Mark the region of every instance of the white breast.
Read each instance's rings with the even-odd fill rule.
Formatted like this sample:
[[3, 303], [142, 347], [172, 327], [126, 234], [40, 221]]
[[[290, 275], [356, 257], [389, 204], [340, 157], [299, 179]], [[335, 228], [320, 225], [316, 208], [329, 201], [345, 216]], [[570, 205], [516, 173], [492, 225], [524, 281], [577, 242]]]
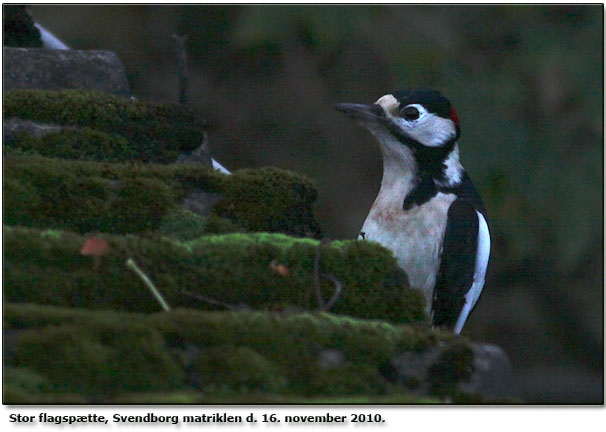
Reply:
[[435, 276], [439, 268], [441, 247], [446, 225], [448, 208], [457, 197], [453, 194], [438, 193], [434, 198], [420, 206], [416, 206], [408, 211], [402, 210], [403, 198], [395, 201], [387, 197], [382, 197], [380, 192], [362, 228], [366, 240], [375, 241], [392, 250], [401, 268], [407, 273], [410, 285], [424, 293], [426, 300], [426, 312], [429, 317], [433, 294], [433, 290], [435, 283]]

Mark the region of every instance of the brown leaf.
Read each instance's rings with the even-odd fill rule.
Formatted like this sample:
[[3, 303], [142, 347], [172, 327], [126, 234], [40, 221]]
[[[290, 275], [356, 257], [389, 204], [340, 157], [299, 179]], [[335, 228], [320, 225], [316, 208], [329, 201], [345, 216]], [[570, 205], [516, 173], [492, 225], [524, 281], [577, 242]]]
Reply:
[[284, 265], [275, 260], [272, 260], [269, 265], [270, 269], [284, 277], [288, 277], [290, 276], [290, 272], [287, 266]]

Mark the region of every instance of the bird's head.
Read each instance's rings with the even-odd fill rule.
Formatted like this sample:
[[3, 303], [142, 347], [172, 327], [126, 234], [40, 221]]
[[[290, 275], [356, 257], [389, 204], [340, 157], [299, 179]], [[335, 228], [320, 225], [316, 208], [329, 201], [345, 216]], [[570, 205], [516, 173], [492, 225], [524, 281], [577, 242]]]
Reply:
[[[457, 141], [460, 135], [460, 122], [456, 112], [447, 99], [435, 90], [416, 89], [397, 91], [384, 95], [371, 105], [344, 103], [335, 105], [336, 109], [359, 122], [373, 133], [381, 145], [385, 159], [400, 160], [406, 165], [412, 164], [419, 170], [441, 181], [451, 184], [457, 183], [460, 178]], [[447, 171], [448, 166], [453, 166], [451, 170]], [[408, 155], [412, 156], [413, 163]]]
[[373, 105], [343, 103], [335, 105], [336, 109], [357, 120], [377, 135], [383, 132], [388, 132], [402, 144], [414, 147], [420, 146], [432, 148], [441, 148], [457, 140], [460, 134], [460, 123], [456, 112], [448, 100], [437, 91], [417, 89], [392, 92], [381, 97]]

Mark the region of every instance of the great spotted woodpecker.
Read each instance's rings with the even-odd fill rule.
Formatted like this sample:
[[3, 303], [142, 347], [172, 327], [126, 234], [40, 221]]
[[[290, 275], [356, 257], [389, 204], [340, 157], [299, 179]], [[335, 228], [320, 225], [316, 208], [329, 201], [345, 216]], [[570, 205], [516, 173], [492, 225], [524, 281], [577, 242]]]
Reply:
[[372, 133], [379, 143], [383, 158], [383, 174], [380, 190], [364, 223], [360, 235], [366, 240], [375, 241], [392, 250], [400, 267], [406, 272], [411, 286], [421, 291], [426, 299], [426, 312], [434, 327], [445, 327], [460, 333], [483, 288], [490, 251], [490, 237], [484, 204], [459, 160], [460, 123], [456, 112], [448, 100], [437, 91], [421, 89], [398, 91], [384, 95], [371, 105], [338, 103], [335, 108], [358, 121]]

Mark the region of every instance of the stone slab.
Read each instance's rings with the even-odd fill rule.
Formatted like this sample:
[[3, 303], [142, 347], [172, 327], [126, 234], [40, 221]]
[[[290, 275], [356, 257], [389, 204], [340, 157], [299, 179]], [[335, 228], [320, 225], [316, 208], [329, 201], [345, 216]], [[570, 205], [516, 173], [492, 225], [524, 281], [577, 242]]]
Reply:
[[39, 89], [54, 90], [77, 89], [110, 93], [130, 98], [130, 92], [125, 69], [115, 53], [107, 51], [95, 50], [53, 50], [38, 48], [19, 48], [3, 47], [3, 90], [26, 89]]

